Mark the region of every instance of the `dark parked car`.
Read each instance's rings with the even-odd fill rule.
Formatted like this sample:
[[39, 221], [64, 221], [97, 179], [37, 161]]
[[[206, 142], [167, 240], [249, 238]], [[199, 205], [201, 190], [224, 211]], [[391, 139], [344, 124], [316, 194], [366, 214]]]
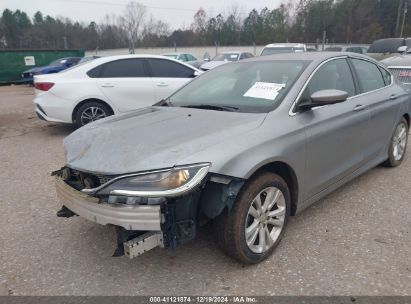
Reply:
[[53, 61], [46, 66], [42, 66], [33, 68], [25, 71], [22, 74], [22, 78], [23, 82], [29, 83], [33, 83], [33, 76], [35, 75], [48, 74], [57, 73], [70, 67], [77, 64], [82, 58], [80, 57], [64, 57], [66, 58], [61, 58]]
[[411, 38], [388, 38], [386, 39], [382, 39], [374, 41], [367, 51], [367, 55], [377, 60], [381, 60], [389, 57], [395, 54], [402, 53], [399, 51], [400, 47], [411, 47]]

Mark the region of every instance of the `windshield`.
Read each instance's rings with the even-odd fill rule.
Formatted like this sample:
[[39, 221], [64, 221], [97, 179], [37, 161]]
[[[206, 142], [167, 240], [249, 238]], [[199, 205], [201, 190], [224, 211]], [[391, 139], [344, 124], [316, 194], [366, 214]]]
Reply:
[[264, 48], [261, 54], [261, 56], [276, 54], [284, 53], [303, 52], [304, 52], [304, 48], [302, 47], [268, 47]]
[[224, 65], [214, 69], [202, 75], [195, 79], [178, 91], [168, 99], [169, 104], [173, 106], [194, 107], [200, 107], [204, 108], [219, 107], [233, 110], [241, 112], [268, 112], [278, 106], [293, 84], [305, 68], [309, 61], [299, 61], [291, 60], [289, 61], [264, 61], [242, 62]]
[[175, 59], [179, 58], [178, 57], [178, 55], [174, 54], [167, 54], [163, 55], [163, 56]]
[[239, 56], [239, 54], [237, 53], [225, 53], [223, 54], [219, 54], [215, 56], [212, 60], [213, 61], [237, 61]]

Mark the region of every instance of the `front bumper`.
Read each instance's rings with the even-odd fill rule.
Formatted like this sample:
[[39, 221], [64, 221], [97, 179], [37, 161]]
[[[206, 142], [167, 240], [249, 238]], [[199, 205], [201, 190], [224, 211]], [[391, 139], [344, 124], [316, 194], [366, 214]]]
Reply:
[[127, 230], [152, 231], [161, 231], [161, 210], [159, 205], [119, 205], [103, 203], [100, 203], [98, 198], [93, 197], [80, 192], [72, 188], [63, 181], [61, 177], [56, 176], [55, 182], [57, 195], [61, 203], [78, 215], [96, 223], [104, 225], [110, 224], [123, 227]]

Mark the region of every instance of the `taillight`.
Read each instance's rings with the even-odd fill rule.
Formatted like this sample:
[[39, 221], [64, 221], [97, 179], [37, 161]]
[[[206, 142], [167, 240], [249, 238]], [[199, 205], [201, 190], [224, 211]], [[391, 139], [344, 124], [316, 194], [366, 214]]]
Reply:
[[34, 82], [34, 87], [39, 90], [43, 91], [47, 91], [51, 89], [54, 85], [54, 83], [48, 82], [36, 82], [35, 84]]

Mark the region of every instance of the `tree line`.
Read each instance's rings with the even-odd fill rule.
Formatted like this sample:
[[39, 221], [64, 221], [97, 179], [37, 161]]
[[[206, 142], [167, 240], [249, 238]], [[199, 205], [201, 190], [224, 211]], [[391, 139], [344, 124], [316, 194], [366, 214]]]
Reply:
[[193, 46], [226, 45], [262, 45], [274, 42], [295, 42], [318, 43], [324, 38], [330, 43], [371, 43], [374, 39], [398, 36], [404, 15], [404, 36], [411, 35], [411, 16], [403, 13], [407, 0], [288, 0], [275, 9], [264, 8], [260, 10], [253, 9], [245, 15], [237, 6], [232, 6], [223, 13], [211, 15], [201, 8], [195, 13], [191, 26], [184, 28], [171, 30], [169, 25], [147, 14], [146, 6], [131, 1], [120, 16], [108, 15], [98, 22], [84, 23], [67, 18], [44, 15], [38, 10], [31, 19], [24, 11], [4, 9], [0, 18], [0, 49], [51, 49], [78, 48], [90, 50], [98, 49], [147, 47]]

